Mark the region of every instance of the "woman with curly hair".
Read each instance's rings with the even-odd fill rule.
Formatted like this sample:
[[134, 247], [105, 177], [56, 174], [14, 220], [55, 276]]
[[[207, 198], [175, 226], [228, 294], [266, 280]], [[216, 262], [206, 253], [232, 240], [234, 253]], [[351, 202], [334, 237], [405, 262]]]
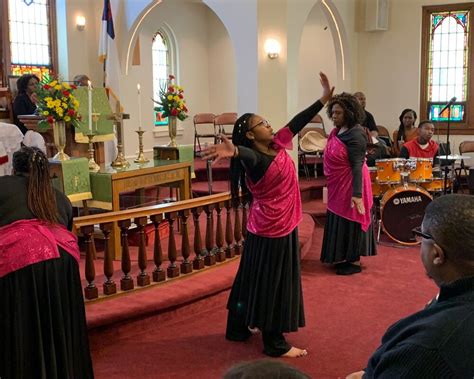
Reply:
[[324, 172], [327, 179], [328, 195], [327, 214], [321, 256], [321, 262], [335, 264], [337, 275], [349, 275], [361, 272], [360, 256], [376, 255], [376, 249], [374, 235], [371, 225], [371, 210], [373, 202], [370, 177], [365, 158], [367, 143], [366, 133], [360, 124], [364, 118], [364, 111], [357, 99], [352, 95], [345, 93], [333, 96], [327, 104], [327, 113], [334, 123], [335, 127], [329, 135], [327, 145], [324, 152]]

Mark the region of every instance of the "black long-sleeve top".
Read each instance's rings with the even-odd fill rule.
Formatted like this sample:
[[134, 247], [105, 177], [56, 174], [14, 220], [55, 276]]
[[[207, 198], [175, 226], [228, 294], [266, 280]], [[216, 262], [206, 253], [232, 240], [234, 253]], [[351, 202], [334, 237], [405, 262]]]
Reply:
[[353, 179], [353, 192], [351, 196], [361, 198], [362, 196], [362, 167], [365, 160], [367, 145], [367, 138], [363, 127], [357, 125], [337, 135], [338, 138], [347, 146], [349, 161], [351, 166]]
[[[239, 156], [244, 166], [246, 173], [250, 180], [254, 183], [258, 182], [263, 176], [275, 157], [270, 155], [268, 155], [244, 146], [238, 146], [239, 152]], [[322, 102], [319, 100], [293, 117], [285, 127], [289, 127], [294, 136], [305, 127], [312, 119], [324, 106]]]
[[464, 378], [474, 378], [474, 276], [463, 278], [441, 286], [439, 297], [426, 308], [393, 324], [386, 332], [382, 339], [382, 344], [371, 357], [365, 370], [364, 378]]
[[14, 124], [16, 124], [24, 135], [28, 130], [23, 123], [19, 121], [18, 116], [21, 115], [30, 115], [34, 114], [37, 108], [35, 104], [31, 100], [29, 96], [25, 93], [21, 93], [16, 96], [13, 104], [13, 108]]

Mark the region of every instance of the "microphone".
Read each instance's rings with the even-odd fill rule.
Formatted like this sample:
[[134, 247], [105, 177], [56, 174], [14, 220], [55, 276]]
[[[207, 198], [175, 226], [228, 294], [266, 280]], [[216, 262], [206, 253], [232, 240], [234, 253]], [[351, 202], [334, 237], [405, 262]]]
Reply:
[[449, 108], [456, 102], [457, 98], [455, 96], [451, 98], [445, 107], [441, 110], [439, 114], [442, 114], [445, 110]]

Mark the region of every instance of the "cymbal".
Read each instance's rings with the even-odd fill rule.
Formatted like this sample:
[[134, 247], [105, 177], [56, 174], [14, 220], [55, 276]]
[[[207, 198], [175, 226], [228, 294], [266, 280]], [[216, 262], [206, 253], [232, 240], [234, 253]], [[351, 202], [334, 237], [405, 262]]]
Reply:
[[459, 155], [453, 154], [455, 155], [442, 155], [438, 157], [439, 159], [448, 160], [456, 160], [471, 159], [471, 156], [467, 155]]

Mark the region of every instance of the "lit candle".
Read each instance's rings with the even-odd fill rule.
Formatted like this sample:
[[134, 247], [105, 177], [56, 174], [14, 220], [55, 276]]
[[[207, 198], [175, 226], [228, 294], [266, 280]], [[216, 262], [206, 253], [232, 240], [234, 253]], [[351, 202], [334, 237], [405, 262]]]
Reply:
[[140, 84], [137, 84], [138, 98], [138, 113], [139, 127], [139, 131], [143, 130], [142, 129], [141, 114], [141, 103]]
[[90, 133], [92, 134], [92, 89], [91, 82], [89, 79], [88, 84], [88, 125]]

